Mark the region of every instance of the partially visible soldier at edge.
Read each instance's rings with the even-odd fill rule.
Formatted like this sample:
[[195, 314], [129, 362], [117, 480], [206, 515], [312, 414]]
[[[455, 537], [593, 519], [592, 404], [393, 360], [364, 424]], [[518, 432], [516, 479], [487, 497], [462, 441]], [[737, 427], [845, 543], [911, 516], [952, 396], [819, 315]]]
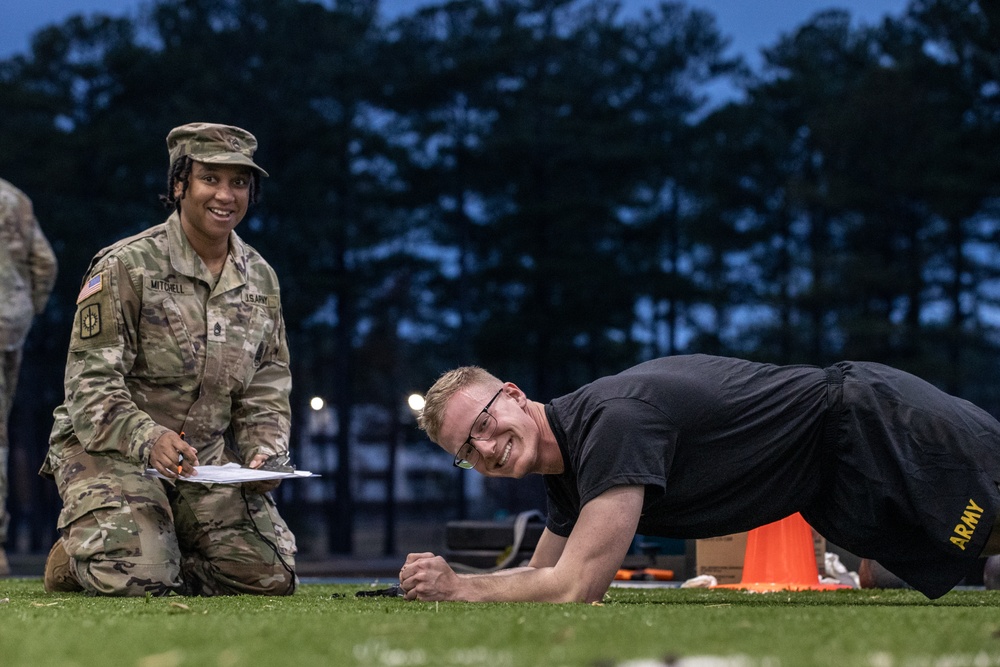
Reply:
[[[258, 142], [248, 131], [228, 125], [195, 122], [172, 129], [166, 138], [170, 161], [167, 194], [160, 198], [174, 211], [165, 222], [101, 250], [93, 259], [79, 294], [66, 367], [64, 403], [55, 410], [49, 450], [40, 474], [54, 479], [64, 505], [57, 521], [60, 534], [46, 561], [44, 584], [48, 592], [84, 591], [93, 595], [124, 596], [163, 595], [292, 594], [296, 588], [295, 540], [269, 494], [278, 482], [203, 485], [189, 481], [197, 465], [236, 462], [251, 468], [288, 464], [291, 375], [277, 276], [264, 259], [233, 232], [256, 199], [265, 171], [252, 160]], [[147, 467], [156, 469], [166, 480], [146, 474]]]
[[0, 347], [0, 418], [2, 422], [0, 426], [0, 577], [9, 576], [10, 570], [4, 547], [8, 536], [10, 518], [5, 504], [8, 494], [9, 438], [8, 426], [19, 374], [25, 341], [34, 317], [43, 311], [53, 288], [57, 273], [57, 260], [34, 215], [31, 200], [20, 190], [4, 179], [0, 179]]

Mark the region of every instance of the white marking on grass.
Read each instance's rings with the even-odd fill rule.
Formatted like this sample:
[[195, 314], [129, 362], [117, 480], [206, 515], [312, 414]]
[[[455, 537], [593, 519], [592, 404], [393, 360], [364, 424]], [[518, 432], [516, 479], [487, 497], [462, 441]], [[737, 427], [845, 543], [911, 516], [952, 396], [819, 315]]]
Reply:
[[463, 649], [452, 649], [447, 652], [445, 665], [486, 665], [500, 667], [514, 667], [513, 655], [508, 651], [498, 651], [483, 647], [475, 647]]
[[375, 639], [353, 646], [353, 654], [356, 661], [361, 664], [380, 665], [386, 667], [405, 667], [425, 665], [452, 665], [464, 667], [482, 666], [487, 667], [515, 667], [513, 655], [510, 651], [498, 651], [485, 647], [453, 648], [444, 653], [431, 656], [423, 649], [405, 649], [392, 647], [385, 639]]
[[637, 659], [618, 663], [616, 667], [748, 667], [780, 667], [781, 661], [775, 657], [763, 657], [759, 658], [743, 655], [717, 656], [706, 655], [702, 656], [686, 656], [673, 659], [669, 662], [664, 662], [660, 660], [646, 659]]
[[184, 653], [177, 649], [166, 651], [166, 652], [144, 656], [138, 660], [139, 667], [175, 667], [182, 664], [184, 660]]
[[897, 659], [891, 654], [884, 652], [879, 652], [869, 655], [868, 660], [869, 667], [1000, 667], [1000, 653], [991, 654], [983, 651], [973, 654], [947, 654], [936, 656], [905, 656]]

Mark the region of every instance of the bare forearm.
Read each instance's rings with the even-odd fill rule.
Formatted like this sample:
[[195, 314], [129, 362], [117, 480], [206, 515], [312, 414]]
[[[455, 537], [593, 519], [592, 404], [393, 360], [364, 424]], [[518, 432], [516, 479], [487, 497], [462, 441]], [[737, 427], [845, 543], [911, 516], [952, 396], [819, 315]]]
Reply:
[[588, 583], [585, 577], [566, 577], [554, 567], [537, 568], [531, 567], [522, 567], [489, 574], [474, 574], [458, 575], [461, 582], [458, 599], [469, 601], [489, 601], [504, 602], [523, 601], [546, 602], [592, 602], [601, 600], [607, 589], [607, 585]]
[[569, 538], [556, 536], [547, 529], [543, 532], [530, 566], [486, 574], [456, 574], [443, 558], [427, 552], [410, 554], [400, 572], [400, 581], [408, 600], [515, 601], [563, 602], [595, 602], [602, 599], [620, 565], [634, 534], [641, 510], [644, 490], [641, 486], [614, 487], [588, 503], [581, 513], [581, 517]]
[[[442, 557], [429, 553], [409, 554], [400, 574], [400, 582], [407, 599], [427, 601], [535, 601], [560, 602], [597, 600], [602, 597], [611, 579], [600, 585], [599, 579], [563, 566], [535, 568], [529, 566], [487, 574], [457, 574]], [[587, 585], [583, 582], [598, 581], [597, 585]]]

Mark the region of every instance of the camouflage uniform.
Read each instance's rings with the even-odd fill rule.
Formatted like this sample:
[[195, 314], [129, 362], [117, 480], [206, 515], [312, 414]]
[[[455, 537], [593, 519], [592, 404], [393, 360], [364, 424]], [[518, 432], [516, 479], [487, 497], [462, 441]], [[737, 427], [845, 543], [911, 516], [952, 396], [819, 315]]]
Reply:
[[54, 284], [57, 268], [56, 258], [33, 213], [32, 204], [26, 195], [7, 181], [0, 179], [0, 307], [0, 546], [6, 541], [9, 519], [6, 509], [6, 500], [8, 492], [8, 464], [9, 452], [8, 425], [22, 357], [22, 349], [34, 316], [43, 311]]
[[246, 465], [258, 453], [276, 456], [287, 454], [290, 424], [288, 351], [276, 275], [259, 254], [231, 232], [229, 256], [217, 283], [187, 240], [176, 212], [164, 223], [103, 250], [93, 260], [78, 301], [65, 376], [66, 400], [56, 411], [49, 452], [41, 473], [55, 478], [64, 505], [58, 523], [74, 576], [88, 592], [105, 595], [165, 594], [288, 594], [294, 590], [294, 538], [269, 496], [253, 493], [238, 485], [206, 485], [190, 482], [169, 483], [144, 474], [153, 443], [166, 431], [184, 432], [202, 464], [221, 464], [234, 459]]

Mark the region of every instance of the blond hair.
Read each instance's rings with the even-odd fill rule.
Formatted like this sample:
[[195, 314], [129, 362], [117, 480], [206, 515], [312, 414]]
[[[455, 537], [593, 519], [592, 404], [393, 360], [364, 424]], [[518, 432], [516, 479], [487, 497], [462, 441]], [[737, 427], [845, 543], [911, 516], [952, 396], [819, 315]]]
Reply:
[[499, 379], [487, 371], [477, 366], [464, 366], [443, 373], [427, 392], [425, 396], [425, 404], [417, 418], [417, 425], [425, 431], [430, 439], [434, 442], [440, 444], [439, 438], [446, 404], [455, 393], [468, 387], [477, 386], [486, 386], [496, 388], [503, 384]]

